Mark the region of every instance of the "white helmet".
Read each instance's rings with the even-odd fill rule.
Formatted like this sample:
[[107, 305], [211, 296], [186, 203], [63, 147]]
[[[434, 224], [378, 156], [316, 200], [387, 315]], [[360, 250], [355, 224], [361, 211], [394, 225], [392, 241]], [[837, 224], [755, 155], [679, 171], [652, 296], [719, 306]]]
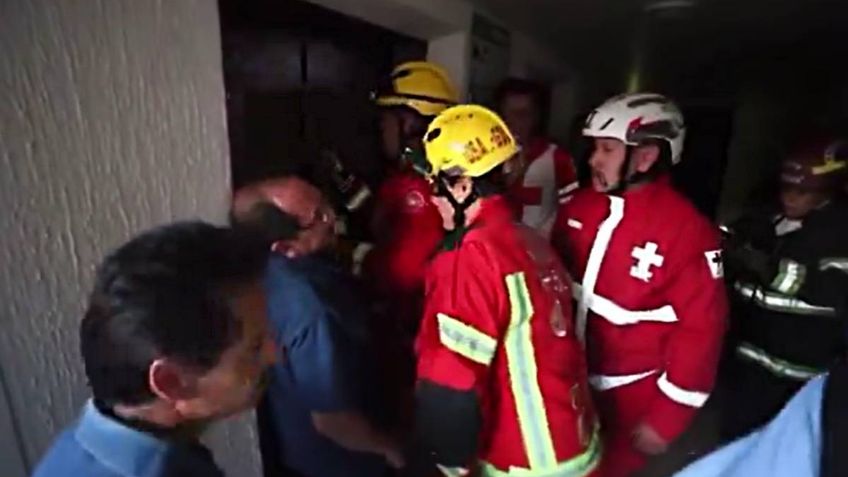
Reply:
[[670, 100], [662, 95], [650, 93], [637, 93], [617, 96], [608, 100], [589, 115], [584, 126], [583, 135], [591, 137], [618, 139], [631, 146], [643, 144], [646, 139], [659, 139], [669, 143], [672, 164], [680, 163], [685, 135], [685, 126], [682, 114], [677, 106]]

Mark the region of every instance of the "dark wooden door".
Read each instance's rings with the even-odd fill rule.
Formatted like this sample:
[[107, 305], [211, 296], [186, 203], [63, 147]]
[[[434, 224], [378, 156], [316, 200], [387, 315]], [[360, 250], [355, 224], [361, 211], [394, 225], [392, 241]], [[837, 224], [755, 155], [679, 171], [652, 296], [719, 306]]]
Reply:
[[376, 112], [371, 103], [370, 94], [378, 83], [400, 61], [424, 58], [427, 44], [307, 3], [288, 0], [220, 0], [228, 119], [231, 147], [233, 182], [235, 187], [272, 175], [291, 173], [314, 176], [316, 159], [321, 150], [334, 149], [348, 165], [367, 179], [376, 180], [382, 170], [378, 145]]

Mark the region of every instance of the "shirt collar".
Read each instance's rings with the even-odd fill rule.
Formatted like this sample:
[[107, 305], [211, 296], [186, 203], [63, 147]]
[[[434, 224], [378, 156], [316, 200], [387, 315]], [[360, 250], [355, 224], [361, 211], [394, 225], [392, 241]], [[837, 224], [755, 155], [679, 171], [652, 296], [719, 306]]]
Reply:
[[174, 462], [174, 456], [190, 465], [195, 462], [194, 467], [202, 468], [209, 467], [211, 473], [217, 470], [209, 454], [193, 451], [191, 446], [171, 442], [132, 428], [104, 414], [89, 400], [77, 425], [74, 435], [79, 444], [104, 466], [125, 476], [153, 476], [162, 474], [167, 464]]

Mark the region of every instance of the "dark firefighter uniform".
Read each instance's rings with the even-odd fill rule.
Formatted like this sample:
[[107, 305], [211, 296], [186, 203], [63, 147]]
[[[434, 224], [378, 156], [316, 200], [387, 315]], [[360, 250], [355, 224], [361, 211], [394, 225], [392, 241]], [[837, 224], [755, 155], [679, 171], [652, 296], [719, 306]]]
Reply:
[[820, 203], [803, 217], [786, 216], [786, 198], [781, 213], [760, 213], [741, 220], [731, 228], [725, 251], [727, 272], [732, 290], [732, 347], [726, 369], [729, 398], [725, 406], [722, 433], [729, 439], [747, 432], [771, 419], [806, 381], [826, 371], [845, 350], [844, 332], [848, 294], [848, 204], [836, 195], [845, 175], [848, 150], [843, 144], [831, 143], [825, 147], [805, 148], [789, 157], [782, 165], [782, 195], [797, 193], [819, 194]]

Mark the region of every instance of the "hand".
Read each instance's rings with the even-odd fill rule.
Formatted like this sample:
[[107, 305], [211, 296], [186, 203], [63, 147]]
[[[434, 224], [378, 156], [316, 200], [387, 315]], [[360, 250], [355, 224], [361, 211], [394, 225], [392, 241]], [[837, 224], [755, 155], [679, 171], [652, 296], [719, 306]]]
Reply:
[[636, 428], [633, 434], [633, 444], [635, 448], [644, 454], [651, 456], [664, 453], [668, 448], [669, 443], [656, 432], [653, 428], [648, 425], [643, 423]]
[[743, 275], [753, 275], [761, 284], [769, 284], [774, 277], [776, 270], [768, 254], [746, 244], [741, 246], [729, 247], [724, 251], [724, 259], [728, 269], [739, 273]]

